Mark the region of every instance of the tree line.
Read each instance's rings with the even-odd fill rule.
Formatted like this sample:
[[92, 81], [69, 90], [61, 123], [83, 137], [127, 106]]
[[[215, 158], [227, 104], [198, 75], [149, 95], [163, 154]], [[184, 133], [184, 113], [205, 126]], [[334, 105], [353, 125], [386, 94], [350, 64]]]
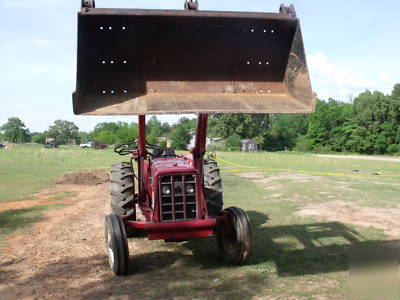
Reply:
[[[0, 141], [5, 141], [13, 143], [30, 143], [28, 142], [43, 144], [45, 143], [46, 138], [55, 138], [60, 145], [67, 144], [75, 144], [86, 143], [90, 141], [96, 141], [111, 145], [112, 144], [128, 143], [137, 139], [138, 135], [138, 125], [134, 122], [130, 123], [126, 122], [106, 122], [98, 123], [91, 132], [80, 131], [77, 125], [72, 122], [65, 120], [56, 120], [45, 132], [31, 132], [26, 126], [23, 121], [16, 117], [10, 117], [7, 122], [0, 127]], [[148, 119], [146, 131], [147, 135], [147, 142], [151, 144], [159, 144], [162, 146], [167, 146], [167, 140], [172, 140], [172, 146], [178, 149], [185, 149], [191, 138], [190, 133], [195, 128], [196, 119], [182, 118], [174, 125], [163, 123], [154, 116]], [[166, 138], [160, 141], [160, 137]]]
[[[400, 84], [396, 84], [390, 96], [377, 91], [373, 92], [365, 91], [349, 103], [331, 99], [327, 101], [318, 100], [315, 113], [309, 114], [219, 114], [211, 115], [209, 121], [208, 136], [223, 138], [223, 142], [217, 145], [211, 146], [216, 150], [239, 150], [242, 138], [254, 140], [266, 151], [278, 151], [286, 149], [300, 151], [325, 152], [349, 152], [371, 154], [400, 154]], [[137, 123], [117, 122], [103, 122], [96, 125], [92, 132], [83, 132], [72, 122], [61, 120], [56, 120], [47, 131], [40, 133], [31, 133], [20, 119], [14, 117], [9, 119], [7, 123], [0, 127], [0, 139], [15, 143], [28, 142], [44, 143], [45, 137], [55, 137], [60, 144], [77, 143], [82, 143], [90, 141], [97, 141], [109, 144], [123, 143], [135, 140], [138, 135]], [[147, 139], [149, 143], [154, 144], [166, 145], [166, 139], [171, 139], [173, 148], [180, 149], [185, 149], [191, 138], [190, 132], [194, 130], [196, 125], [196, 119], [182, 118], [174, 125], [162, 122], [154, 116], [147, 121]]]

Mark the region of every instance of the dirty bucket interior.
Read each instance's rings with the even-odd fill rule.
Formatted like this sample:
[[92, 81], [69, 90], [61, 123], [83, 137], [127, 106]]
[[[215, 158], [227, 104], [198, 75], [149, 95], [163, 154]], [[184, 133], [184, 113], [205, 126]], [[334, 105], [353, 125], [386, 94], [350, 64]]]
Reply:
[[197, 113], [304, 113], [313, 112], [315, 105], [315, 96], [312, 91], [305, 56], [300, 26], [298, 19], [274, 13], [223, 12], [207, 11], [151, 10], [85, 8], [78, 15], [78, 44], [77, 85], [73, 100], [75, 114], [111, 115]]

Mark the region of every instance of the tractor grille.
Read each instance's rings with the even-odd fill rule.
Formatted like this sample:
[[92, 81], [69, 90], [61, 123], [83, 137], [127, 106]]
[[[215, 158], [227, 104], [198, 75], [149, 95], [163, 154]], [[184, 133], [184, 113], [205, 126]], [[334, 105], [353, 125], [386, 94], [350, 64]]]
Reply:
[[161, 178], [159, 196], [160, 194], [160, 211], [161, 221], [173, 221], [192, 220], [197, 219], [196, 185], [195, 180], [195, 175], [176, 175], [174, 176], [165, 176]]

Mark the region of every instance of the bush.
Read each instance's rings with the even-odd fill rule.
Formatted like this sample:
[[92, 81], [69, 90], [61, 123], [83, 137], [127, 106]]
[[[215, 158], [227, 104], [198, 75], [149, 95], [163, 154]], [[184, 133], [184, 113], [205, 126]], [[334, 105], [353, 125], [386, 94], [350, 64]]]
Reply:
[[215, 145], [215, 144], [213, 145], [208, 145], [207, 147], [207, 151], [211, 152], [214, 151], [226, 151], [226, 148], [224, 144], [220, 145]]
[[294, 148], [295, 151], [304, 152], [312, 151], [313, 149], [314, 140], [309, 138], [305, 136], [299, 136], [301, 137], [297, 138], [296, 144]]
[[315, 147], [314, 146], [313, 152], [320, 153], [330, 153], [335, 152], [332, 149], [332, 147], [327, 145], [323, 146], [324, 145], [320, 145]]
[[228, 149], [235, 149], [239, 148], [240, 150], [241, 144], [241, 137], [239, 135], [235, 134], [233, 134], [226, 139], [225, 144], [225, 148]]
[[387, 151], [388, 153], [393, 155], [400, 154], [400, 145], [398, 144], [392, 144], [388, 146]]

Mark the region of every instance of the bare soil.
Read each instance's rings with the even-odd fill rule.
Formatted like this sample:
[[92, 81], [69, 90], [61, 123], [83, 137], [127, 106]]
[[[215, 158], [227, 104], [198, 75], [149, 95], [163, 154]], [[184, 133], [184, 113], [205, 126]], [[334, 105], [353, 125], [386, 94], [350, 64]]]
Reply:
[[[112, 277], [108, 269], [108, 265], [104, 248], [103, 231], [104, 216], [108, 211], [107, 197], [108, 193], [108, 183], [95, 186], [71, 185], [63, 186], [63, 190], [78, 193], [74, 199], [65, 199], [61, 202], [68, 202], [72, 205], [47, 212], [45, 222], [37, 223], [28, 232], [12, 237], [1, 250], [0, 265], [0, 291], [1, 299], [82, 299], [86, 292], [95, 290], [97, 284], [101, 283], [106, 277]], [[49, 203], [43, 198], [36, 201], [38, 203]], [[53, 191], [59, 191], [57, 187]]]
[[313, 217], [330, 221], [341, 222], [366, 227], [372, 227], [384, 230], [386, 234], [395, 237], [400, 237], [400, 207], [388, 209], [386, 208], [376, 208], [363, 206], [339, 200], [309, 204], [296, 213], [298, 214], [296, 215], [303, 216]]
[[104, 183], [109, 181], [109, 176], [105, 171], [99, 170], [80, 170], [82, 171], [72, 172], [67, 172], [55, 180], [56, 185], [57, 184], [70, 184], [91, 185], [96, 185]]
[[[292, 180], [298, 183], [306, 183], [317, 179], [316, 176], [306, 174], [296, 173], [282, 173], [278, 175], [274, 175], [266, 177], [264, 177], [263, 173], [259, 172], [243, 172], [236, 175], [243, 178], [251, 179], [256, 182], [264, 186], [264, 190], [280, 190], [284, 188], [283, 184], [278, 181], [282, 180]], [[281, 195], [277, 193], [272, 197], [278, 197]]]
[[321, 180], [317, 177], [312, 175], [297, 173], [282, 173], [278, 175], [276, 175], [265, 177], [264, 176], [262, 172], [245, 172], [241, 173], [236, 174], [241, 177], [255, 180], [260, 183], [264, 183], [265, 184], [270, 183], [276, 180], [287, 179], [294, 180], [297, 182], [303, 183], [311, 181], [316, 179]]

